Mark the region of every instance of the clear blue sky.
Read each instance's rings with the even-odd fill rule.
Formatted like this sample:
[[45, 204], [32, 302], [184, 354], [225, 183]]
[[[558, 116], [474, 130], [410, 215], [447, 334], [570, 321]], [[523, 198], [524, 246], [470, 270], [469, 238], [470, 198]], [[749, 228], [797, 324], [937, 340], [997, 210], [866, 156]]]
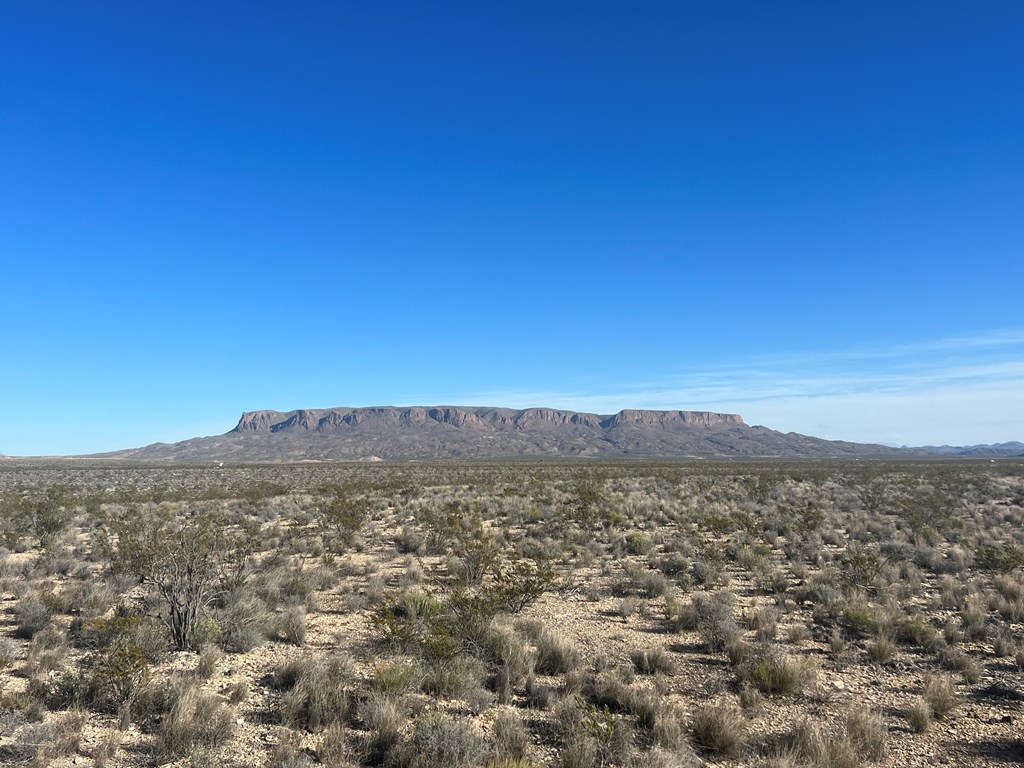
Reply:
[[748, 422], [828, 437], [908, 443], [1024, 440], [1024, 8], [1020, 2], [453, 3], [385, 2], [24, 2], [5, 3], [0, 24], [0, 452], [14, 455], [92, 452], [227, 431], [242, 410], [387, 404], [557, 405], [613, 412], [623, 407], [703, 408], [742, 413]]

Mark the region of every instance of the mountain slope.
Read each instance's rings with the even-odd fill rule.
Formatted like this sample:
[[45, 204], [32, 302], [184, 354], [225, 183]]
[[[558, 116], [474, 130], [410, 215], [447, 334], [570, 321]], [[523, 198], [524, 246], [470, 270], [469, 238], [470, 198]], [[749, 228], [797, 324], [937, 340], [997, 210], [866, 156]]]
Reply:
[[375, 460], [486, 459], [564, 457], [623, 458], [628, 457], [747, 457], [822, 458], [888, 456], [909, 453], [884, 446], [832, 441], [745, 424], [739, 415], [692, 411], [624, 410], [610, 416], [547, 408], [518, 409], [452, 406], [420, 407], [393, 407], [306, 409], [284, 412], [265, 410], [243, 413], [237, 425], [226, 434], [103, 454], [108, 457], [137, 460], [224, 461], [261, 462], [315, 460]]

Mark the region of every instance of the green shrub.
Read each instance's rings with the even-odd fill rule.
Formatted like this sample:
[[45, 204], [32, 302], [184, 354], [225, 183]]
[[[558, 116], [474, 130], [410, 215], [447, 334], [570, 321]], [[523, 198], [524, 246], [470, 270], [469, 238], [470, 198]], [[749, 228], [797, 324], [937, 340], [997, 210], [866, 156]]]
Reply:
[[641, 531], [632, 531], [626, 534], [625, 539], [626, 548], [629, 553], [633, 555], [648, 555], [654, 548], [654, 543], [649, 535]]
[[517, 614], [534, 603], [544, 594], [554, 588], [557, 578], [554, 569], [546, 562], [517, 557], [513, 557], [495, 568], [491, 583], [487, 589], [487, 597], [501, 609], [510, 613]]
[[913, 616], [905, 619], [898, 625], [898, 638], [900, 642], [923, 648], [935, 640], [939, 632], [922, 616]]
[[875, 634], [879, 628], [879, 623], [875, 611], [868, 605], [864, 603], [855, 603], [848, 606], [843, 612], [842, 616], [845, 626], [858, 636], [865, 637]]
[[133, 644], [106, 646], [96, 654], [86, 679], [87, 690], [85, 696], [86, 700], [94, 708], [102, 712], [115, 713], [126, 707], [122, 714], [126, 719], [129, 715], [130, 709], [142, 687], [148, 683], [150, 674], [150, 666], [140, 646]]

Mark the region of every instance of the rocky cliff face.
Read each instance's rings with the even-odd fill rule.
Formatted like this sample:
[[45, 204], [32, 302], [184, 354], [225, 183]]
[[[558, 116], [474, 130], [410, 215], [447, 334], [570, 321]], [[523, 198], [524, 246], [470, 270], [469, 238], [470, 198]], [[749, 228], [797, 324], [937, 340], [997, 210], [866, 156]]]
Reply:
[[684, 425], [695, 425], [705, 427], [728, 425], [744, 425], [743, 419], [738, 415], [709, 412], [679, 411], [663, 411], [626, 409], [621, 411], [601, 424], [607, 428], [618, 427], [630, 425], [639, 425], [645, 427], [666, 427]]

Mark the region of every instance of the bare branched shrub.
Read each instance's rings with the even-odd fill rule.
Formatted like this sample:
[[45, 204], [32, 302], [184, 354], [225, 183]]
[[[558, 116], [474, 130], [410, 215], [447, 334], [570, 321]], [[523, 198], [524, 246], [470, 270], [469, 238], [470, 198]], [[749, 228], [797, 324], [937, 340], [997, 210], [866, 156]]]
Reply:
[[130, 573], [150, 584], [160, 597], [166, 610], [164, 616], [174, 644], [178, 649], [195, 648], [202, 644], [196, 633], [209, 606], [220, 592], [240, 584], [245, 577], [246, 561], [251, 544], [249, 534], [234, 532], [220, 519], [203, 509], [195, 509], [180, 521], [162, 519], [156, 516], [135, 513], [107, 519], [107, 535], [104, 541], [114, 571]]

